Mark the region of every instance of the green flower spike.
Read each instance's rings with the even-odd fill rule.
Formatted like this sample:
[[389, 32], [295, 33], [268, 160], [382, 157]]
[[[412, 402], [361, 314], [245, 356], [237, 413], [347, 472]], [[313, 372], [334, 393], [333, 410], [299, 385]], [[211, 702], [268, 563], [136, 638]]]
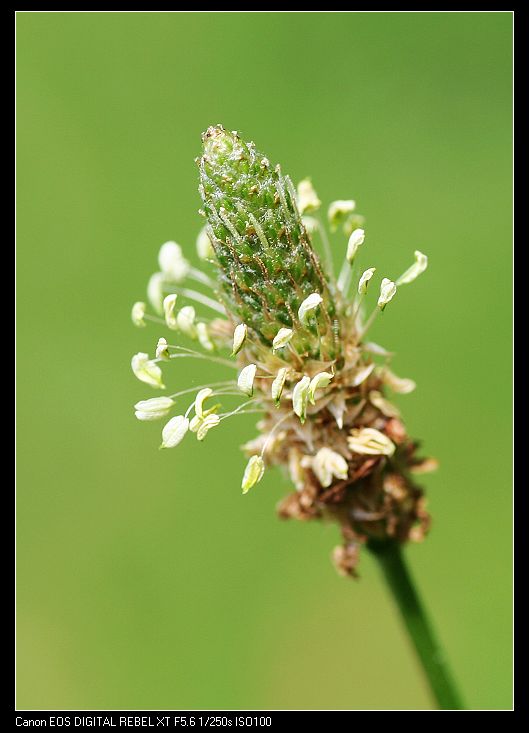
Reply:
[[[332, 327], [336, 310], [323, 269], [298, 210], [294, 188], [289, 177], [282, 174], [279, 164], [275, 166], [252, 144], [243, 142], [236, 132], [229, 132], [221, 126], [209, 127], [203, 136], [204, 152], [198, 162], [200, 171], [200, 192], [208, 225], [208, 231], [219, 266], [220, 297], [228, 310], [253, 329], [263, 344], [269, 347], [280, 328], [294, 328], [296, 332], [291, 344], [297, 352], [309, 358], [335, 359], [339, 352], [339, 337]], [[312, 292], [321, 295], [323, 307], [305, 323], [301, 323], [298, 314], [299, 306]]]
[[[306, 519], [329, 517], [339, 524], [345, 545], [334, 555], [339, 572], [356, 575], [357, 546], [372, 538], [422, 539], [429, 525], [421, 490], [413, 482], [410, 475], [433, 465], [415, 457], [416, 443], [408, 438], [398, 410], [386, 397], [385, 388], [405, 394], [413, 389], [414, 383], [389, 372], [390, 352], [364, 339], [367, 331], [384, 310], [401, 285], [410, 283], [426, 270], [428, 259], [421, 251], [415, 251], [415, 262], [398, 278], [382, 277], [377, 287], [368, 287], [377, 270], [359, 266], [367, 237], [353, 199], [339, 199], [322, 208], [336, 237], [341, 237], [342, 266], [338, 278], [334, 279], [330, 243], [322, 220], [317, 218], [321, 201], [310, 179], [305, 178], [296, 186], [253, 144], [217, 124], [202, 135], [203, 153], [198, 160], [203, 222], [196, 243], [197, 255], [209, 273], [193, 267], [185, 257], [185, 250], [172, 239], [162, 245], [158, 258], [159, 271], [150, 277], [147, 296], [156, 313], [150, 315], [143, 300], [133, 306], [132, 321], [140, 329], [152, 322], [167, 329], [167, 338], [159, 335], [154, 360], [142, 351], [134, 356], [131, 367], [138, 380], [162, 390], [166, 371], [181, 358], [208, 359], [221, 370], [231, 369], [230, 378], [137, 403], [135, 414], [143, 422], [169, 417], [162, 431], [163, 447], [174, 447], [193, 436], [207, 447], [229, 417], [259, 412], [258, 436], [244, 447], [250, 460], [242, 484], [244, 493], [259, 483], [267, 466], [278, 465], [289, 474], [297, 490], [280, 504], [279, 516]], [[238, 400], [239, 404], [223, 409], [224, 400]], [[315, 248], [322, 246], [322, 261]], [[372, 311], [364, 316], [368, 301]], [[173, 406], [178, 416], [169, 418]]]
[[[214, 383], [185, 388], [166, 396], [141, 400], [135, 404], [135, 417], [142, 423], [169, 417], [162, 429], [162, 448], [174, 448], [194, 436], [203, 451], [213, 446], [227, 419], [240, 415], [259, 414], [258, 435], [243, 446], [249, 460], [242, 475], [241, 489], [250, 502], [268, 467], [278, 466], [290, 477], [294, 490], [278, 506], [279, 516], [304, 520], [331, 519], [340, 529], [342, 544], [332, 552], [335, 565], [340, 574], [356, 578], [360, 547], [365, 544], [381, 563], [393, 589], [440, 706], [454, 709], [461, 706], [399, 554], [402, 542], [422, 540], [430, 528], [422, 489], [414, 483], [414, 475], [435, 469], [435, 461], [417, 457], [418, 443], [408, 436], [398, 408], [387, 398], [386, 389], [403, 395], [415, 389], [414, 381], [398, 377], [388, 369], [392, 353], [364, 338], [377, 318], [392, 318], [393, 304], [386, 310], [401, 286], [414, 282], [427, 268], [428, 257], [416, 249], [415, 260], [398, 278], [382, 277], [377, 286], [370, 284], [377, 270], [362, 260], [368, 237], [353, 199], [338, 199], [323, 207], [329, 228], [338, 239], [343, 261], [338, 277], [334, 277], [331, 243], [319, 212], [321, 201], [309, 177], [297, 185], [251, 143], [217, 125], [202, 134], [203, 152], [198, 160], [203, 222], [193, 248], [206, 271], [192, 267], [180, 245], [170, 239], [159, 249], [158, 270], [148, 280], [147, 299], [155, 313], [148, 313], [145, 301], [137, 300], [130, 315], [135, 326], [142, 329], [152, 322], [167, 331], [166, 337], [159, 335], [154, 358], [142, 350], [133, 356], [130, 367], [137, 379], [155, 389], [165, 389], [166, 374], [178, 359], [210, 360], [223, 376]], [[236, 400], [238, 404], [223, 408], [223, 400]], [[322, 262], [314, 247], [322, 247]]]

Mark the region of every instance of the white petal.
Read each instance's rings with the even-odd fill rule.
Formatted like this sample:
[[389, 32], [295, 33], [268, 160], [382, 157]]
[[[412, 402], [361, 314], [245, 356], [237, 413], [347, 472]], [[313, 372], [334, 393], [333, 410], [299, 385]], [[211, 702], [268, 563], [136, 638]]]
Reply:
[[359, 369], [356, 373], [352, 382], [352, 386], [358, 386], [364, 382], [373, 371], [375, 367], [375, 363], [371, 363], [366, 366]]
[[412, 379], [399, 377], [386, 368], [384, 368], [381, 374], [383, 382], [391, 388], [394, 393], [407, 394], [411, 392], [416, 388], [416, 384]]
[[376, 270], [377, 269], [373, 267], [366, 269], [360, 278], [358, 286], [358, 291], [359, 295], [364, 295], [367, 291], [370, 279], [372, 278]]
[[152, 306], [157, 313], [162, 313], [163, 309], [162, 305], [163, 301], [163, 287], [166, 280], [162, 272], [157, 272], [150, 277], [147, 288], [147, 297]]
[[289, 370], [287, 366], [278, 370], [277, 376], [275, 378], [272, 383], [271, 389], [271, 393], [272, 397], [278, 406], [282, 394], [287, 375]]
[[319, 293], [312, 293], [302, 302], [298, 310], [298, 315], [299, 319], [302, 324], [306, 324], [307, 318], [310, 312], [316, 308], [322, 303], [323, 299]]
[[185, 417], [181, 415], [172, 418], [164, 427], [162, 431], [162, 448], [172, 448], [179, 444], [185, 436], [189, 428], [189, 420]]
[[428, 257], [419, 251], [415, 251], [414, 255], [416, 260], [414, 264], [400, 276], [396, 282], [397, 287], [398, 286], [411, 283], [421, 274], [425, 271], [428, 265]]
[[134, 374], [139, 380], [152, 386], [163, 389], [165, 388], [162, 382], [162, 374], [161, 370], [155, 362], [149, 359], [148, 354], [140, 352], [132, 357], [131, 363], [131, 367]]
[[328, 372], [322, 372], [315, 375], [310, 382], [309, 389], [309, 399], [311, 404], [315, 404], [315, 394], [316, 390], [323, 388], [328, 386], [334, 375]]
[[207, 325], [203, 322], [199, 322], [196, 326], [196, 330], [198, 338], [200, 344], [205, 350], [210, 352], [214, 350], [214, 345], [209, 336]]
[[195, 339], [197, 336], [197, 330], [194, 324], [196, 316], [194, 306], [185, 306], [179, 310], [176, 319], [176, 324], [178, 329], [183, 333], [191, 338]]
[[196, 244], [197, 254], [201, 260], [213, 260], [215, 257], [215, 253], [209, 236], [207, 232], [207, 227], [203, 227], [200, 232], [197, 238]]
[[168, 344], [166, 338], [160, 337], [157, 343], [156, 350], [156, 358], [161, 359], [168, 360], [169, 358]]
[[294, 412], [300, 419], [302, 423], [305, 421], [307, 405], [309, 393], [310, 379], [308, 376], [304, 376], [294, 387], [292, 398]]
[[365, 231], [360, 228], [356, 228], [351, 234], [348, 241], [346, 256], [347, 259], [350, 264], [353, 262], [356, 255], [360, 246], [364, 243], [365, 239]]
[[135, 410], [142, 412], [158, 412], [162, 411], [167, 412], [174, 405], [174, 401], [168, 397], [157, 397], [137, 402], [134, 406]]
[[159, 264], [161, 270], [167, 278], [174, 282], [179, 282], [185, 278], [189, 271], [190, 267], [188, 261], [183, 257], [181, 248], [176, 242], [170, 241], [163, 244], [160, 249], [158, 258]]
[[395, 283], [387, 278], [383, 278], [381, 285], [380, 293], [377, 305], [383, 310], [387, 304], [390, 302], [397, 292], [397, 288]]
[[253, 393], [253, 384], [257, 368], [255, 364], [250, 364], [242, 369], [239, 375], [238, 380], [238, 386], [241, 391], [247, 395], [251, 397]]
[[301, 214], [318, 210], [321, 205], [321, 203], [315, 190], [312, 185], [311, 180], [307, 178], [299, 182], [297, 188], [297, 199], [298, 209]]
[[132, 321], [135, 326], [140, 327], [145, 327], [146, 325], [144, 318], [145, 315], [146, 305], [144, 302], [137, 302], [132, 306], [131, 317]]
[[247, 328], [246, 324], [242, 323], [237, 325], [234, 331], [233, 339], [233, 343], [232, 356], [236, 355], [241, 349], [245, 342], [247, 335]]
[[261, 456], [252, 456], [249, 460], [244, 473], [241, 486], [244, 495], [255, 485], [261, 480], [265, 469], [264, 462]]
[[395, 445], [386, 435], [373, 428], [352, 429], [350, 435], [347, 440], [350, 449], [356, 453], [366, 455], [384, 455], [391, 456], [395, 451]]
[[326, 447], [322, 447], [317, 453], [312, 460], [311, 467], [323, 488], [325, 488], [331, 485], [333, 477], [343, 480], [347, 478], [348, 474], [348, 465], [346, 460], [339, 454]]
[[293, 330], [288, 328], [280, 328], [273, 340], [272, 346], [274, 351], [275, 350], [282, 348], [287, 345], [290, 341], [293, 335]]
[[216, 426], [220, 423], [220, 417], [215, 414], [210, 414], [203, 419], [196, 433], [198, 441], [202, 441], [204, 439], [208, 431], [212, 428]]
[[163, 309], [166, 323], [169, 328], [175, 330], [177, 327], [177, 322], [174, 313], [175, 305], [178, 297], [176, 293], [171, 293], [164, 298], [163, 303]]
[[382, 412], [385, 416], [392, 418], [396, 418], [400, 417], [400, 413], [398, 409], [391, 403], [383, 397], [383, 395], [378, 391], [374, 390], [369, 393], [369, 401]]
[[354, 200], [336, 200], [331, 203], [328, 210], [328, 217], [332, 230], [336, 230], [343, 218], [354, 211], [356, 207], [356, 204]]
[[200, 390], [197, 394], [195, 400], [194, 407], [196, 415], [200, 418], [203, 416], [203, 404], [206, 399], [213, 394], [213, 390], [208, 387]]
[[151, 411], [146, 412], [144, 411], [135, 411], [135, 416], [138, 420], [143, 421], [154, 421], [162, 418], [168, 416], [168, 411], [166, 410], [157, 412]]

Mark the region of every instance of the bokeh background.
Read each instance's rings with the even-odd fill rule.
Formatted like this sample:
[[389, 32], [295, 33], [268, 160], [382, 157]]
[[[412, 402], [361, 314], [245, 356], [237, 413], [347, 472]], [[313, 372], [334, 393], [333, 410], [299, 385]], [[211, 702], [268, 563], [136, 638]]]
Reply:
[[[364, 554], [359, 583], [337, 577], [328, 557], [338, 538], [334, 526], [279, 522], [273, 507], [290, 486], [278, 472], [270, 472], [249, 496], [240, 497], [240, 478], [245, 462], [237, 447], [253, 434], [255, 415], [234, 420], [200, 444], [190, 438], [174, 451], [158, 452], [160, 424], [134, 421], [132, 403], [154, 394], [130, 374], [130, 355], [153, 350], [159, 329], [135, 330], [130, 321], [130, 304], [143, 297], [161, 243], [175, 238], [195, 263], [195, 239], [199, 227], [196, 158], [202, 129], [216, 122], [241, 131], [296, 180], [310, 174], [323, 201], [353, 197], [368, 220], [364, 262], [396, 277], [418, 247], [430, 256], [429, 272], [402, 293], [373, 330], [373, 339], [396, 351], [395, 372], [417, 380], [417, 392], [399, 399], [410, 429], [442, 463], [439, 472], [425, 478], [434, 524], [429, 540], [406, 551], [470, 708], [510, 708], [511, 689], [511, 13], [17, 13], [18, 194], [18, 708], [284, 708], [423, 709], [432, 706], [419, 669], [373, 562]], [[224, 377], [222, 370], [185, 360], [176, 363], [166, 381], [175, 389]], [[336, 259], [340, 259], [346, 242], [335, 237]]]

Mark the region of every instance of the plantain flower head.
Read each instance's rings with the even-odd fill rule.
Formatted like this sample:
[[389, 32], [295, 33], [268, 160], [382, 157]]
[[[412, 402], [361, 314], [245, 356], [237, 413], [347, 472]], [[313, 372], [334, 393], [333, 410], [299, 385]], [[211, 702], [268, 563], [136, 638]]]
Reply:
[[338, 525], [344, 543], [332, 553], [339, 573], [356, 576], [360, 546], [369, 539], [393, 538], [400, 542], [422, 539], [430, 525], [422, 490], [412, 477], [436, 466], [434, 460], [417, 458], [418, 443], [408, 436], [400, 412], [387, 393], [408, 394], [416, 384], [389, 371], [392, 353], [366, 338], [376, 319], [393, 318], [393, 305], [385, 311], [401, 286], [412, 282], [427, 269], [427, 256], [415, 250], [415, 262], [399, 276], [378, 278], [376, 267], [362, 262], [367, 244], [365, 225], [353, 199], [338, 199], [327, 205], [327, 223], [336, 242], [336, 251], [346, 254], [339, 276], [335, 278], [329, 234], [318, 210], [322, 204], [309, 177], [295, 184], [252, 143], [216, 124], [202, 135], [202, 153], [198, 160], [202, 225], [197, 227], [196, 252], [203, 268], [195, 268], [175, 241], [167, 240], [158, 253], [158, 270], [151, 277], [146, 291], [153, 313], [142, 300], [133, 304], [132, 323], [142, 329], [151, 322], [168, 332], [158, 340], [154, 358], [141, 351], [132, 358], [132, 371], [139, 381], [162, 390], [180, 359], [208, 359], [217, 366], [219, 382], [180, 389], [162, 397], [139, 400], [135, 406], [136, 419], [145, 422], [168, 418], [161, 430], [161, 448], [176, 448], [185, 440], [197, 439], [214, 449], [215, 435], [233, 415], [258, 414], [257, 435], [243, 446], [248, 460], [240, 484], [244, 495], [266, 490], [265, 474], [276, 465], [293, 484], [293, 490], [278, 506], [279, 517], [307, 520], [328, 518]]

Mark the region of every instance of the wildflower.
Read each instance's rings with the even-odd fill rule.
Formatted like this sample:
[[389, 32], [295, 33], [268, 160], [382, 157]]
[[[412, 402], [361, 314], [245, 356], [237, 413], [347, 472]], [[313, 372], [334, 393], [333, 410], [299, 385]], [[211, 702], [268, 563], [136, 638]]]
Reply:
[[[408, 437], [398, 409], [387, 399], [387, 389], [404, 394], [415, 388], [414, 381], [398, 377], [388, 369], [393, 353], [365, 338], [378, 313], [393, 299], [400, 285], [411, 283], [427, 267], [427, 256], [416, 250], [414, 264], [395, 281], [384, 277], [373, 312], [364, 314], [366, 294], [376, 267], [365, 269], [353, 294], [349, 295], [354, 264], [360, 247], [365, 245], [364, 221], [352, 200], [334, 200], [327, 210], [331, 230], [341, 229], [348, 239], [340, 275], [335, 279], [328, 262], [322, 262], [312, 244], [312, 233], [326, 247], [325, 227], [307, 214], [322, 205], [309, 178], [295, 185], [254, 146], [218, 125], [203, 133], [203, 154], [198, 160], [202, 213], [207, 222], [197, 236], [197, 254], [209, 272], [192, 267], [175, 241], [165, 242], [158, 254], [159, 270], [148, 281], [148, 302], [157, 316], [148, 315], [146, 303], [135, 303], [131, 317], [135, 325], [145, 327], [150, 319], [162, 323], [177, 337], [189, 337], [194, 349], [159, 338], [154, 361], [142, 352], [132, 357], [132, 370], [140, 381], [163, 390], [160, 359], [169, 367], [188, 364], [190, 360], [209, 360], [227, 375], [211, 385], [184, 389], [168, 397], [141, 400], [134, 405], [137, 420], [148, 421], [166, 417], [178, 400], [191, 399], [184, 413], [170, 419], [162, 430], [162, 448], [176, 447], [189, 430], [202, 442], [210, 430], [236, 415], [260, 413], [257, 436], [243, 446], [249, 459], [240, 485], [244, 494], [261, 480], [266, 465], [285, 467], [295, 491], [279, 505], [279, 515], [307, 520], [325, 516], [336, 521], [346, 541], [334, 554], [339, 570], [354, 577], [360, 545], [370, 538], [418, 539], [425, 535], [429, 521], [422, 502], [422, 492], [411, 479], [434, 462], [416, 455], [417, 442]], [[238, 397], [238, 403], [225, 408], [220, 402]], [[189, 280], [200, 285], [188, 288]]]

